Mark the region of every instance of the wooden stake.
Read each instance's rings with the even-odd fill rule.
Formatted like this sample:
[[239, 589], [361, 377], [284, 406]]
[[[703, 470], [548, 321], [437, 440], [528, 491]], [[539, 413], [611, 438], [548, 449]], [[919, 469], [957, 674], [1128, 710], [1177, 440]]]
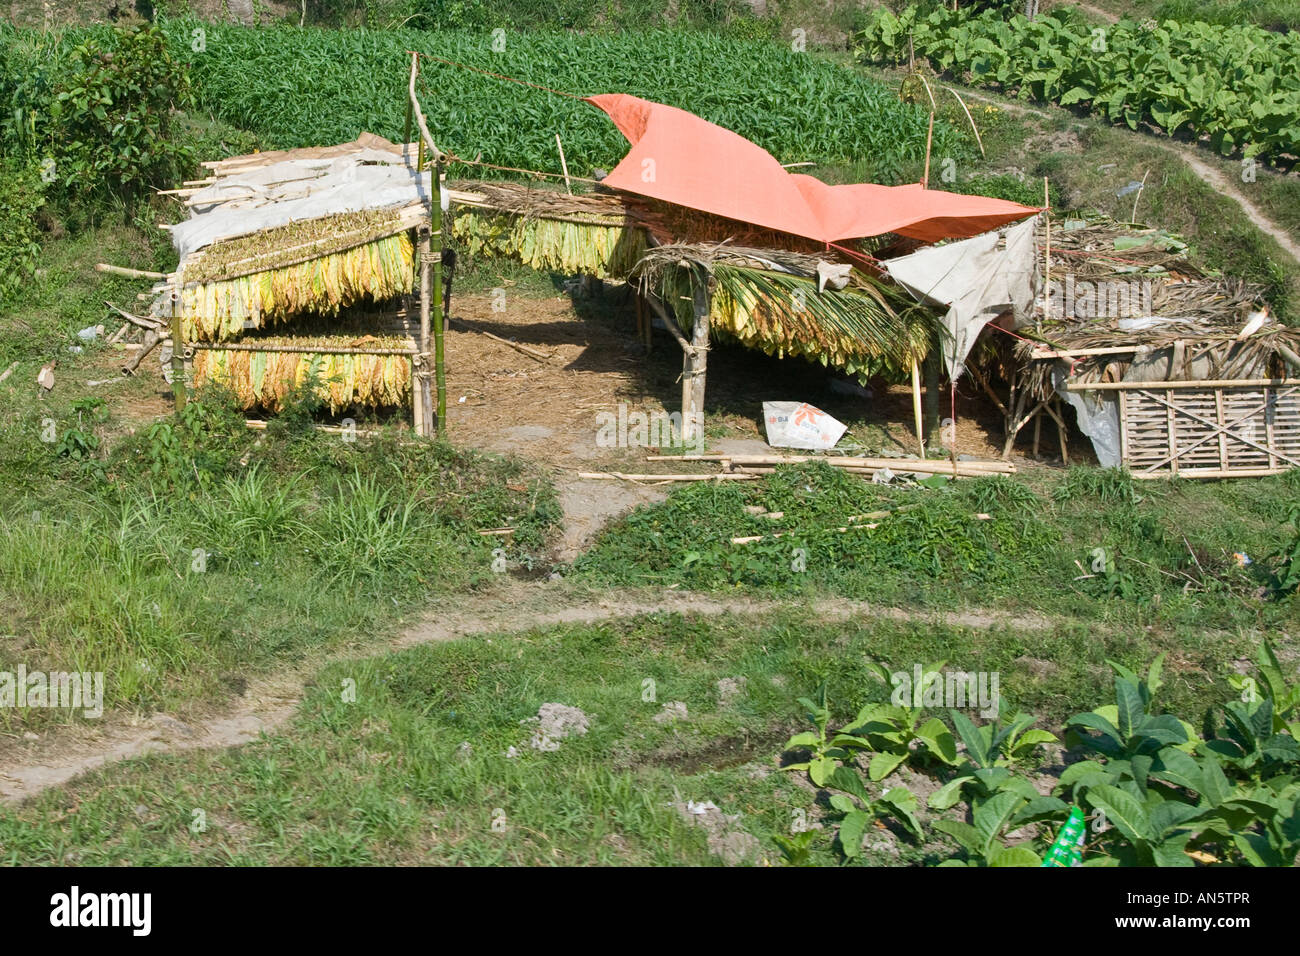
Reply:
[[924, 172], [922, 182], [923, 188], [928, 188], [928, 183], [933, 129], [935, 116], [933, 108], [930, 113], [926, 147]]
[[555, 138], [560, 159], [567, 192], [572, 195], [571, 182], [560, 135], [557, 131]]

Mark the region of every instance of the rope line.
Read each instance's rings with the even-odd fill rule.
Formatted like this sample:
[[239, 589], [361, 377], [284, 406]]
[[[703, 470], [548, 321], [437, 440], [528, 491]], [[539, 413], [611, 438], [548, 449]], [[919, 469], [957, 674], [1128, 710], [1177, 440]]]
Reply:
[[420, 57], [447, 65], [476, 72], [509, 82], [577, 100], [585, 100], [583, 96], [555, 89], [492, 71], [429, 54], [416, 51], [410, 51]]

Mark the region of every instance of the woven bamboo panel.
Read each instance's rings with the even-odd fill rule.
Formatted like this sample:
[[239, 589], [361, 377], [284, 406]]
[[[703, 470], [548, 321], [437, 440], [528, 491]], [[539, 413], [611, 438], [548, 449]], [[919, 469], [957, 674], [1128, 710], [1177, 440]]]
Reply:
[[1135, 383], [1119, 391], [1121, 415], [1121, 456], [1135, 477], [1245, 477], [1279, 473], [1300, 465], [1300, 385], [1256, 385], [1205, 387], [1163, 387], [1172, 383]]

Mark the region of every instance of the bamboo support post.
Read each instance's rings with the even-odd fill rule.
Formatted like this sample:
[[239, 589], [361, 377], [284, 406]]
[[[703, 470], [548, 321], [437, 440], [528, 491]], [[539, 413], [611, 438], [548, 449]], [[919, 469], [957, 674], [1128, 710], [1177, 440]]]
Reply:
[[686, 355], [686, 363], [689, 371], [684, 371], [683, 383], [682, 444], [704, 443], [704, 406], [709, 344], [711, 297], [711, 276], [693, 283], [693, 296], [694, 318], [690, 351]]
[[437, 404], [436, 426], [439, 437], [446, 437], [446, 427], [445, 323], [443, 318], [442, 273], [443, 232], [442, 227], [441, 182], [445, 166], [443, 158], [439, 155], [432, 176], [432, 235], [436, 252], [432, 253], [436, 266], [433, 270], [432, 304], [437, 313], [433, 318], [433, 326]]
[[432, 256], [429, 229], [423, 227], [419, 232], [418, 248], [420, 299], [420, 336], [419, 341], [420, 359], [417, 383], [420, 394], [420, 405], [421, 415], [416, 428], [417, 435], [428, 438], [433, 432], [433, 413], [429, 363], [430, 356], [431, 262]]
[[1050, 303], [1050, 275], [1051, 271], [1050, 262], [1051, 237], [1050, 216], [1050, 197], [1048, 177], [1044, 176], [1044, 194], [1045, 198], [1044, 211], [1045, 242], [1044, 279], [1043, 287], [1044, 291], [1043, 307], [1036, 324], [1036, 331], [1041, 335], [1042, 327], [1042, 318], [1047, 314]]
[[172, 355], [171, 359], [172, 381], [172, 388], [176, 411], [179, 412], [185, 408], [186, 400], [184, 346], [180, 282], [178, 277], [171, 298], [171, 335]]
[[919, 363], [914, 360], [911, 369], [911, 385], [914, 419], [914, 425], [919, 447], [919, 452], [923, 457], [925, 453], [924, 439], [922, 425], [922, 408], [921, 399]]

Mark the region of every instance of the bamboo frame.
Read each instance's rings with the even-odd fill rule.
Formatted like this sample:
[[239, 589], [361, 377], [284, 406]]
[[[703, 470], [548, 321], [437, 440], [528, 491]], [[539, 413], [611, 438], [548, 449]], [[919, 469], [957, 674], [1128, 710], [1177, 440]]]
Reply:
[[296, 353], [334, 355], [418, 356], [419, 352], [415, 349], [375, 349], [340, 347], [328, 347], [273, 345], [254, 345], [242, 343], [210, 343], [192, 342], [186, 347], [192, 350], [213, 351], [237, 351], [279, 353]]

